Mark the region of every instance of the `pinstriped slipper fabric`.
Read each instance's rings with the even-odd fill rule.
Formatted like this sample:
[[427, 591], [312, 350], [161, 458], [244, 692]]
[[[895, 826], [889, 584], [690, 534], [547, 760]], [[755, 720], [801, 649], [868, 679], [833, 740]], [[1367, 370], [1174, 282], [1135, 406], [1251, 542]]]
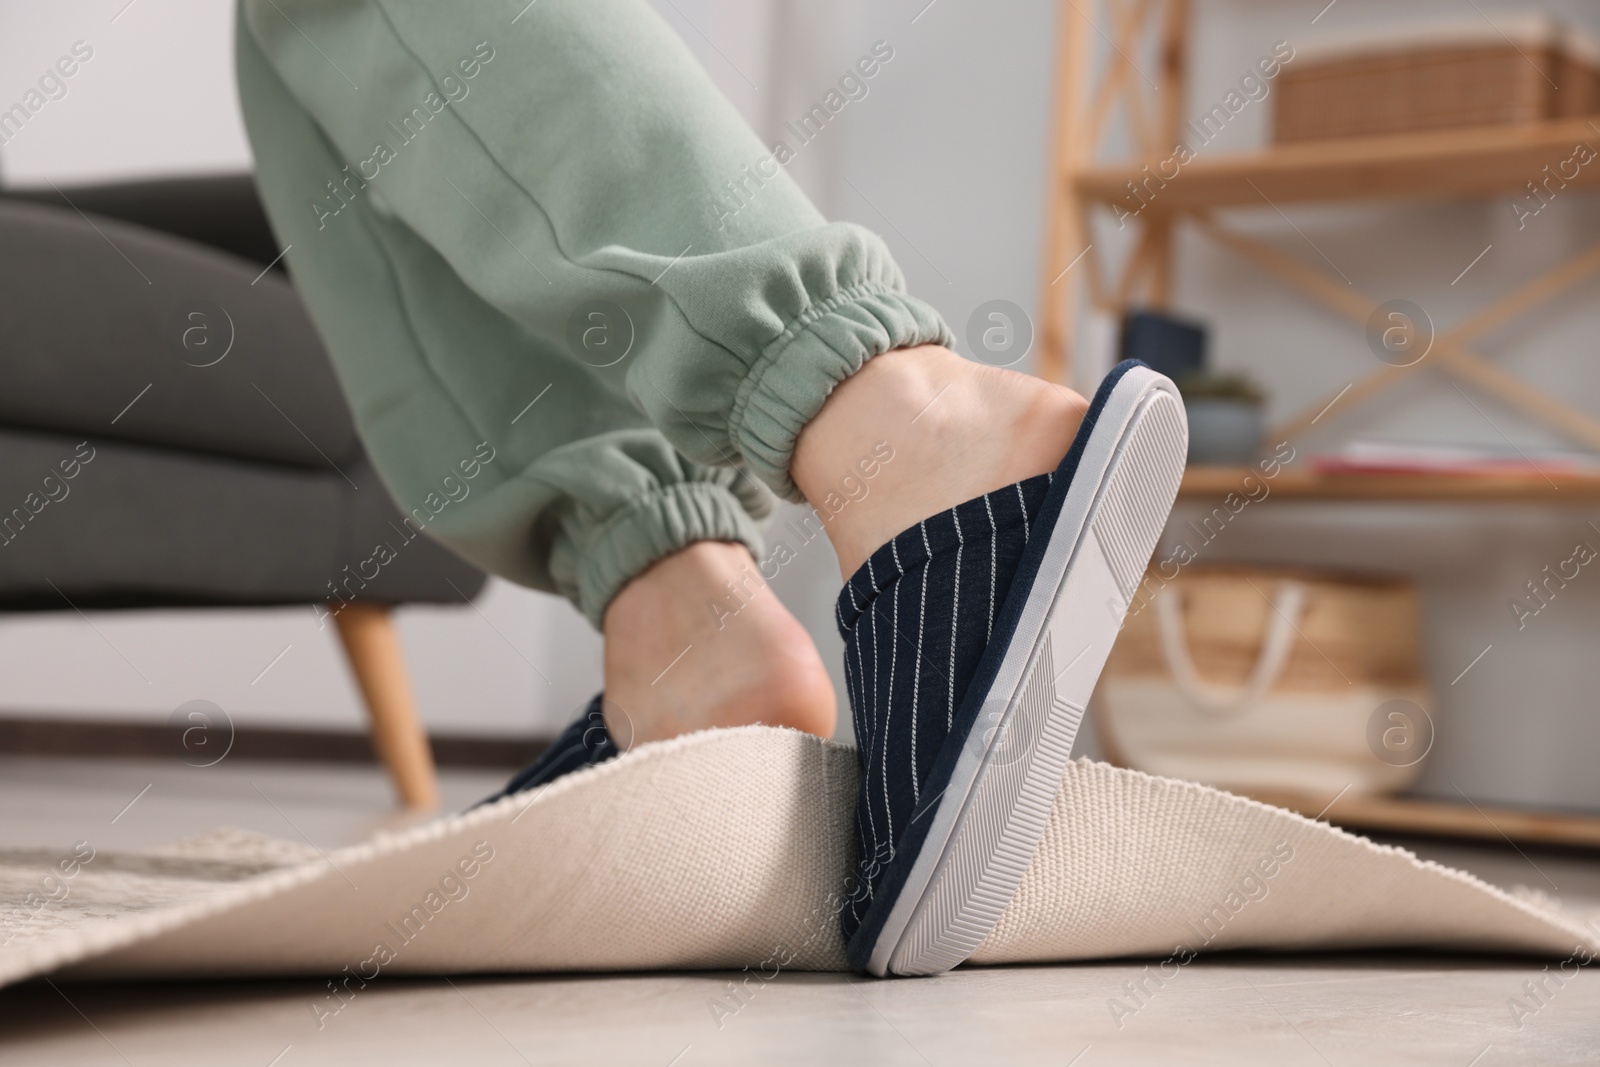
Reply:
[[1053, 471], [981, 496], [912, 526], [876, 551], [842, 589], [836, 607], [839, 630], [845, 641], [846, 679], [863, 774], [855, 815], [859, 880], [841, 917], [846, 940], [854, 935], [869, 904], [875, 880], [894, 853], [894, 843], [916, 817], [922, 786], [953, 725], [954, 715], [990, 639], [1001, 602], [1012, 584], [1046, 493], [1054, 478]]
[[1172, 382], [1134, 360], [1116, 366], [1098, 389], [1071, 448], [1055, 471], [987, 493], [908, 528], [876, 551], [846, 584], [836, 604], [862, 776], [855, 812], [856, 861], [840, 920], [853, 967], [874, 974], [932, 974], [957, 966], [983, 943], [1007, 907], [1038, 845], [1090, 695], [1171, 508], [1184, 465], [1188, 434], [1183, 408]]
[[607, 731], [602, 714], [602, 694], [597, 694], [586, 707], [583, 713], [567, 727], [533, 763], [513, 777], [502, 791], [480, 802], [480, 806], [513, 794], [537, 788], [576, 770], [608, 761], [619, 754], [619, 750]]

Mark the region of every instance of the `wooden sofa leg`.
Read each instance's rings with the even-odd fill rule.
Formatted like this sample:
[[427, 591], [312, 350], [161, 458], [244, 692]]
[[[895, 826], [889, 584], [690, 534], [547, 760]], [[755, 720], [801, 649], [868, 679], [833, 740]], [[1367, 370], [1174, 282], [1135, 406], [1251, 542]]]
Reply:
[[373, 743], [406, 807], [430, 809], [438, 805], [437, 777], [429, 743], [420, 722], [406, 672], [400, 641], [388, 605], [356, 602], [346, 605], [334, 615], [343, 647], [362, 692], [370, 720]]

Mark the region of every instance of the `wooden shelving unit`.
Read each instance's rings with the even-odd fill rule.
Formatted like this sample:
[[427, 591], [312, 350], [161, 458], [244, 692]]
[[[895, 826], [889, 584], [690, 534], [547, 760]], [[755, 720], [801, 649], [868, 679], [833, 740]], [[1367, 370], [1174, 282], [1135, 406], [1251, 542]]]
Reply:
[[[1600, 116], [1521, 125], [1300, 143], [1229, 155], [1203, 149], [1173, 174], [1174, 147], [1195, 144], [1184, 122], [1191, 16], [1204, 0], [1060, 0], [1055, 135], [1051, 158], [1041, 296], [1039, 374], [1071, 384], [1072, 346], [1079, 316], [1087, 308], [1119, 320], [1130, 307], [1164, 308], [1172, 303], [1175, 235], [1182, 227], [1219, 243], [1256, 271], [1259, 284], [1284, 284], [1361, 335], [1381, 304], [1325, 262], [1306, 239], [1294, 255], [1228, 225], [1230, 214], [1248, 209], [1271, 216], [1295, 205], [1474, 199], [1516, 195], [1583, 144], [1600, 144]], [[1600, 242], [1526, 281], [1457, 324], [1434, 323], [1431, 348], [1407, 367], [1378, 363], [1338, 393], [1320, 399], [1266, 432], [1273, 443], [1328, 428], [1358, 406], [1418, 373], [1446, 373], [1466, 391], [1536, 418], [1584, 447], [1600, 450], [1600, 418], [1515, 376], [1472, 347], [1600, 272]], [[1323, 475], [1289, 467], [1269, 481], [1273, 499], [1587, 506], [1600, 502], [1600, 475], [1509, 476]], [[1329, 821], [1359, 829], [1600, 847], [1600, 816], [1501, 810], [1403, 798], [1343, 798], [1328, 811]], [[1246, 489], [1247, 468], [1193, 467], [1187, 472], [1179, 497], [1200, 503]], [[1600, 188], [1600, 165], [1589, 164], [1563, 185], [1562, 196]], [[1103, 159], [1108, 132], [1119, 119], [1133, 149], [1122, 159]], [[1131, 229], [1131, 251], [1114, 264], [1102, 243], [1113, 227]], [[1327, 799], [1279, 796], [1261, 798], [1315, 815]]]
[[[1600, 138], [1600, 127], [1595, 120], [1581, 118], [1523, 126], [1495, 127], [1295, 144], [1217, 158], [1202, 157], [1181, 168], [1177, 177], [1152, 191], [1151, 208], [1171, 212], [1326, 201], [1480, 198], [1519, 188], [1546, 165], [1568, 157], [1575, 144]], [[1140, 206], [1129, 198], [1128, 183], [1144, 180], [1141, 164], [1086, 166], [1071, 177], [1078, 197], [1087, 202]], [[1584, 167], [1566, 184], [1571, 190], [1600, 189], [1600, 170]]]
[[1272, 497], [1300, 500], [1465, 503], [1515, 503], [1582, 506], [1600, 503], [1600, 475], [1549, 474], [1548, 480], [1518, 476], [1447, 477], [1409, 474], [1320, 475], [1287, 467], [1274, 478], [1264, 479], [1254, 468], [1215, 466], [1190, 466], [1179, 490], [1180, 499], [1202, 500], [1225, 497], [1230, 492], [1259, 494], [1263, 483]]
[[1329, 805], [1326, 799], [1287, 793], [1259, 793], [1254, 798], [1353, 830], [1397, 833], [1591, 849], [1600, 849], [1600, 816], [1571, 813], [1537, 812], [1523, 809], [1477, 806], [1401, 797], [1343, 796]]
[[[1198, 141], [1183, 120], [1190, 0], [1064, 0], [1060, 6], [1056, 141], [1052, 158], [1042, 296], [1040, 374], [1068, 382], [1075, 322], [1083, 304], [1118, 319], [1132, 305], [1162, 308], [1171, 302], [1174, 236], [1180, 225], [1204, 234], [1259, 270], [1261, 281], [1284, 284], [1362, 331], [1381, 304], [1310, 252], [1300, 258], [1229, 227], [1216, 213], [1244, 208], [1273, 213], [1296, 204], [1475, 198], [1518, 193], [1584, 144], [1600, 140], [1600, 117], [1367, 138], [1297, 143], [1244, 153], [1219, 154], [1199, 148], [1195, 159], [1174, 167], [1174, 146]], [[1520, 379], [1471, 349], [1480, 338], [1538, 309], [1600, 270], [1600, 243], [1596, 243], [1445, 330], [1435, 323], [1431, 346], [1408, 366], [1379, 365], [1337, 395], [1321, 398], [1268, 432], [1272, 441], [1295, 438], [1323, 416], [1333, 423], [1364, 402], [1417, 373], [1443, 372], [1485, 397], [1534, 417], [1586, 447], [1600, 449], [1600, 419]], [[1133, 249], [1110, 278], [1094, 221], [1097, 213], [1136, 233]], [[1123, 116], [1135, 149], [1131, 158], [1106, 162], [1100, 155], [1116, 116]], [[1563, 195], [1600, 187], [1600, 167], [1586, 166], [1563, 185]], [[1093, 45], [1102, 36], [1112, 45], [1104, 70], [1093, 72]], [[1134, 66], [1152, 43], [1160, 59], [1154, 68]]]

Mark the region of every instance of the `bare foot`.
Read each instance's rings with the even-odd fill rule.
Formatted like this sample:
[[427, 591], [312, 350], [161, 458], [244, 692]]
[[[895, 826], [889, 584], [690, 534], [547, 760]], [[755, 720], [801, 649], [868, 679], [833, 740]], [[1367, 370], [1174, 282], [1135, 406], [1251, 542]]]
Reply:
[[828, 738], [833, 734], [837, 711], [833, 685], [810, 636], [766, 586], [749, 551], [740, 544], [700, 541], [659, 561], [625, 585], [608, 607], [604, 617], [604, 717], [612, 737], [621, 749], [706, 728], [761, 724], [792, 727]]
[[866, 494], [841, 506], [826, 526], [847, 580], [879, 546], [922, 519], [980, 495], [1056, 468], [1071, 445], [1089, 404], [1080, 394], [1036, 377], [969, 361], [940, 346], [919, 346], [878, 355], [838, 387], [800, 435], [790, 470], [795, 483], [816, 508], [848, 476], [860, 481], [863, 460], [882, 459], [884, 441], [893, 451], [891, 461], [877, 463]]

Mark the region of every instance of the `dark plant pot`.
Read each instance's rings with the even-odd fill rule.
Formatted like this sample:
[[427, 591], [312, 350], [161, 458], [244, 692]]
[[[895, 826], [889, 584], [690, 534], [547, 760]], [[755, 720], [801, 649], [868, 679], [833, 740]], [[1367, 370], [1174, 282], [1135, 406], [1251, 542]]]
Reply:
[[1252, 462], [1258, 454], [1264, 431], [1264, 413], [1262, 405], [1254, 401], [1223, 397], [1199, 397], [1185, 400], [1189, 429], [1188, 462], [1192, 464], [1223, 465], [1243, 465]]

